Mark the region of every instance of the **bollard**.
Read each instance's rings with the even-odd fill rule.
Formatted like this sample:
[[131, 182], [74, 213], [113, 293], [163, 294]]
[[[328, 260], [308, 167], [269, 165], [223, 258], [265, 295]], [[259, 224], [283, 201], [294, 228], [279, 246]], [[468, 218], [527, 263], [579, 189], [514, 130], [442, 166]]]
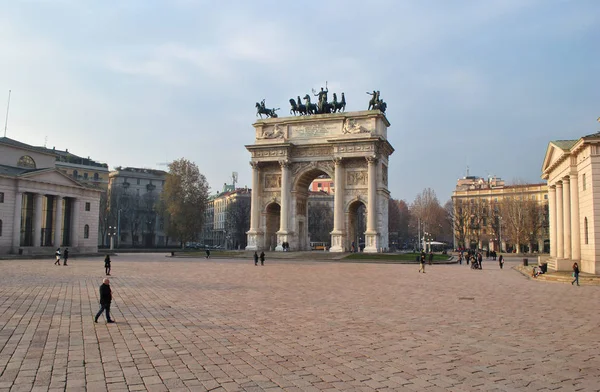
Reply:
[[523, 258], [523, 266], [528, 266], [528, 260], [527, 258]]

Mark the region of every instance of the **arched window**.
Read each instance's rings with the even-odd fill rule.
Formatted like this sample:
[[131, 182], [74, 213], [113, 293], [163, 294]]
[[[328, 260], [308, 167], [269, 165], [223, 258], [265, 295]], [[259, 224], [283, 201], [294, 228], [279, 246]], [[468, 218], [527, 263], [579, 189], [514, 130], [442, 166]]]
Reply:
[[2, 236], [2, 232], [3, 222], [4, 221], [0, 220], [0, 237]]
[[17, 166], [20, 167], [35, 169], [36, 167], [35, 160], [34, 162], [33, 158], [27, 155], [25, 155], [20, 157], [17, 163]]
[[87, 239], [89, 238], [89, 225], [86, 224], [84, 227], [84, 238]]
[[588, 222], [587, 217], [585, 217], [584, 222], [584, 243], [587, 244], [588, 244]]

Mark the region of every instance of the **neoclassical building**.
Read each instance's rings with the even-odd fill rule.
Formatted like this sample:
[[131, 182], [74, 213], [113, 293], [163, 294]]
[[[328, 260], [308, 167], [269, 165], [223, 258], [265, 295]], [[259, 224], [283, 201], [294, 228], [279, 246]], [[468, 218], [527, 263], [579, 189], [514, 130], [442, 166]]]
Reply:
[[582, 272], [600, 273], [600, 209], [600, 189], [594, 186], [600, 183], [600, 132], [574, 140], [561, 140], [549, 142], [542, 168], [542, 178], [548, 181], [549, 193], [550, 240], [551, 247], [548, 268], [555, 270], [570, 271], [574, 262], [578, 262]]
[[56, 155], [49, 149], [31, 146], [3, 136], [0, 140], [0, 254], [53, 254], [56, 247], [69, 247], [72, 253], [85, 252], [97, 252], [99, 202], [101, 190], [84, 185], [64, 174], [56, 166]]

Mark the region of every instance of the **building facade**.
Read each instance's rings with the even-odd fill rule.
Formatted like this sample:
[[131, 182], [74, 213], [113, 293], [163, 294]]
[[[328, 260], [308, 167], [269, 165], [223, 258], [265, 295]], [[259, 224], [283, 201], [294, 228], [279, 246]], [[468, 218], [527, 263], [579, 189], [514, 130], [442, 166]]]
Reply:
[[506, 185], [502, 179], [495, 177], [487, 179], [474, 176], [467, 176], [457, 181], [457, 185], [452, 196], [453, 211], [454, 247], [459, 248], [482, 249], [500, 252], [534, 252], [538, 253], [549, 252], [549, 239], [547, 209], [548, 203], [547, 185], [542, 183], [532, 184]]
[[72, 253], [97, 252], [98, 224], [100, 190], [86, 186], [62, 173], [56, 166], [56, 155], [46, 148], [29, 145], [4, 137], [0, 139], [0, 253], [27, 254], [51, 254], [59, 247], [69, 247]]
[[118, 167], [109, 173], [109, 218], [112, 228], [116, 228], [116, 233], [109, 231], [108, 235], [116, 235], [115, 247], [157, 247], [178, 246], [177, 239], [169, 238], [165, 232], [166, 217], [160, 214], [159, 207], [160, 197], [167, 175], [165, 171], [141, 168], [125, 167], [127, 168]]
[[574, 262], [578, 262], [581, 271], [596, 274], [600, 273], [600, 201], [600, 188], [596, 185], [600, 184], [600, 132], [574, 140], [561, 140], [549, 142], [542, 168], [542, 178], [547, 180], [549, 191], [550, 231], [550, 258], [547, 266], [553, 270], [570, 271]]

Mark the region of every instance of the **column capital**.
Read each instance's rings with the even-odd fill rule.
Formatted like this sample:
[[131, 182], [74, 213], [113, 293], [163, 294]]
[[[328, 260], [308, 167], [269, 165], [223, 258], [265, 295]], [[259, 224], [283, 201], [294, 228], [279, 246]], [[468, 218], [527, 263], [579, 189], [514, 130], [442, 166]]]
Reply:
[[252, 168], [253, 169], [258, 170], [260, 168], [260, 164], [259, 162], [251, 161], [249, 163]]
[[364, 158], [367, 160], [368, 164], [374, 164], [376, 163], [378, 159], [377, 155], [371, 155], [373, 156], [368, 156]]
[[565, 183], [569, 183], [570, 181], [570, 176], [568, 175], [564, 177], [563, 178], [563, 184]]
[[549, 185], [549, 192], [556, 192], [556, 186], [554, 185]]
[[570, 173], [569, 176], [571, 181], [578, 180], [578, 174], [576, 173]]
[[562, 188], [563, 186], [563, 185], [562, 181], [557, 181], [555, 185], [557, 189], [558, 188]]
[[279, 164], [282, 169], [290, 167], [291, 163], [289, 160], [281, 160], [280, 159]]
[[343, 158], [341, 157], [334, 157], [333, 160], [335, 166], [343, 165], [342, 164], [343, 162]]

